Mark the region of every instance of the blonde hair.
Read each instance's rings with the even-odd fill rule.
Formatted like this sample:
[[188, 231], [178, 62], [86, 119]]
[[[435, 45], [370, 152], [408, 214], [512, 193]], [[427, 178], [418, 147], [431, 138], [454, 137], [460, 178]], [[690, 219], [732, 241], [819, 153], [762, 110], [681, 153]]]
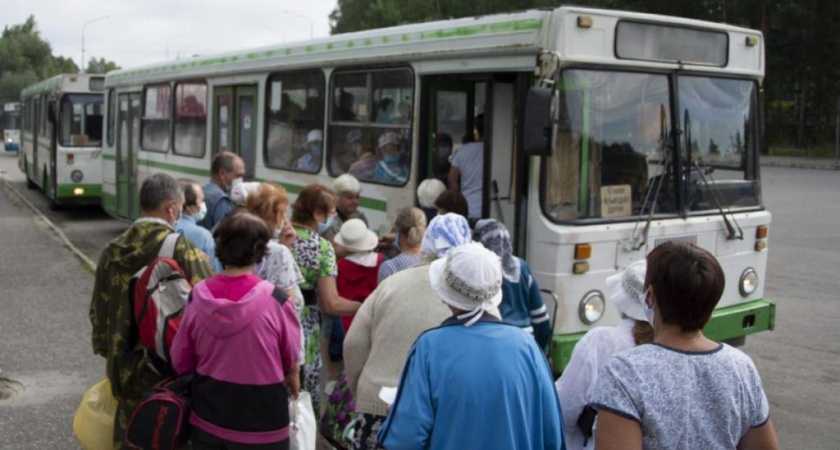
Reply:
[[409, 245], [416, 245], [421, 242], [425, 233], [427, 225], [425, 213], [421, 210], [417, 208], [404, 208], [398, 212], [395, 222], [395, 226], [399, 232], [404, 233], [407, 237]]
[[248, 196], [246, 200], [245, 207], [247, 211], [259, 217], [264, 220], [271, 230], [277, 229], [285, 216], [287, 205], [288, 207], [288, 197], [285, 189], [276, 183], [265, 182], [260, 184], [256, 192]]

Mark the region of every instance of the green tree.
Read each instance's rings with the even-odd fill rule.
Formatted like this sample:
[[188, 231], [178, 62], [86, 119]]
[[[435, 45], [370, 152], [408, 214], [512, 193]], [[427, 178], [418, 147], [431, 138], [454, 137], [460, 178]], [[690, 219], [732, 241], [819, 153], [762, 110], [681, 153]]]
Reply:
[[78, 67], [71, 59], [53, 56], [51, 45], [40, 36], [34, 16], [30, 16], [24, 23], [5, 27], [0, 38], [0, 103], [15, 101], [20, 98], [20, 91], [28, 85], [61, 73], [73, 73], [78, 72]]
[[108, 72], [113, 70], [117, 70], [120, 68], [115, 62], [111, 61], [106, 61], [105, 58], [99, 58], [98, 60], [95, 58], [91, 58], [88, 63], [86, 73], [99, 74], [104, 74]]

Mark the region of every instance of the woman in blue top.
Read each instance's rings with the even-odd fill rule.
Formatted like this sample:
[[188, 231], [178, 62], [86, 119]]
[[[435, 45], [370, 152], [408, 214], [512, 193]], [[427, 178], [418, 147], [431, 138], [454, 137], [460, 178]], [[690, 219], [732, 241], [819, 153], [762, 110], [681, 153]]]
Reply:
[[377, 164], [373, 172], [373, 179], [376, 181], [391, 184], [403, 184], [407, 181], [408, 175], [406, 166], [402, 161], [402, 157], [400, 147], [400, 138], [395, 132], [385, 132], [379, 139], [377, 151], [382, 158]]
[[379, 444], [388, 449], [540, 449], [563, 450], [564, 446], [560, 405], [553, 387], [551, 371], [545, 358], [533, 339], [519, 328], [506, 324], [488, 312], [501, 301], [502, 270], [498, 257], [478, 244], [470, 243], [453, 249], [445, 258], [438, 259], [429, 266], [430, 282], [436, 295], [454, 314], [439, 327], [428, 331], [419, 337], [410, 351], [401, 378], [396, 399], [378, 435]]
[[527, 331], [534, 336], [540, 348], [545, 350], [552, 332], [548, 313], [540, 293], [540, 289], [526, 262], [512, 254], [512, 246], [509, 233], [505, 226], [496, 219], [485, 219], [477, 222], [474, 234], [474, 239], [499, 256], [502, 260], [503, 276], [502, 290], [503, 296], [499, 309], [502, 315], [502, 319]]

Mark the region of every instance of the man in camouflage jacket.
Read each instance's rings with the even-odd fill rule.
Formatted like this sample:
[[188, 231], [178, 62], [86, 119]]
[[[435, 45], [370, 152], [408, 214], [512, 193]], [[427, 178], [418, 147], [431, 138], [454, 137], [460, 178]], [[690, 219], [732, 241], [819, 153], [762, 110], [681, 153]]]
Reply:
[[[156, 174], [146, 179], [141, 187], [140, 198], [142, 214], [129, 229], [109, 243], [102, 253], [98, 264], [90, 311], [93, 351], [107, 359], [107, 375], [111, 383], [113, 395], [119, 402], [114, 430], [115, 448], [126, 448], [123, 442], [125, 426], [132, 410], [153, 385], [161, 381], [161, 377], [150, 368], [145, 359], [142, 345], [136, 331], [132, 329], [133, 313], [129, 285], [133, 275], [156, 258], [166, 236], [174, 232], [173, 225], [180, 215], [184, 201], [184, 194], [176, 180], [166, 174]], [[193, 284], [212, 275], [212, 269], [203, 253], [188, 239], [182, 236], [175, 245], [174, 258], [183, 269], [189, 281]]]

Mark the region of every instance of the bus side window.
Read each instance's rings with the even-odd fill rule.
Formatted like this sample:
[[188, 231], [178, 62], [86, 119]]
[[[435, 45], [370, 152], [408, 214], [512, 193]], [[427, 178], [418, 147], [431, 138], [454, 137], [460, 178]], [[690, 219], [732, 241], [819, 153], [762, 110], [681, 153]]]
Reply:
[[268, 167], [312, 173], [320, 172], [323, 153], [323, 130], [324, 126], [325, 84], [323, 74], [319, 69], [311, 71], [272, 75], [268, 82], [268, 98], [266, 112], [266, 131], [264, 161]]

